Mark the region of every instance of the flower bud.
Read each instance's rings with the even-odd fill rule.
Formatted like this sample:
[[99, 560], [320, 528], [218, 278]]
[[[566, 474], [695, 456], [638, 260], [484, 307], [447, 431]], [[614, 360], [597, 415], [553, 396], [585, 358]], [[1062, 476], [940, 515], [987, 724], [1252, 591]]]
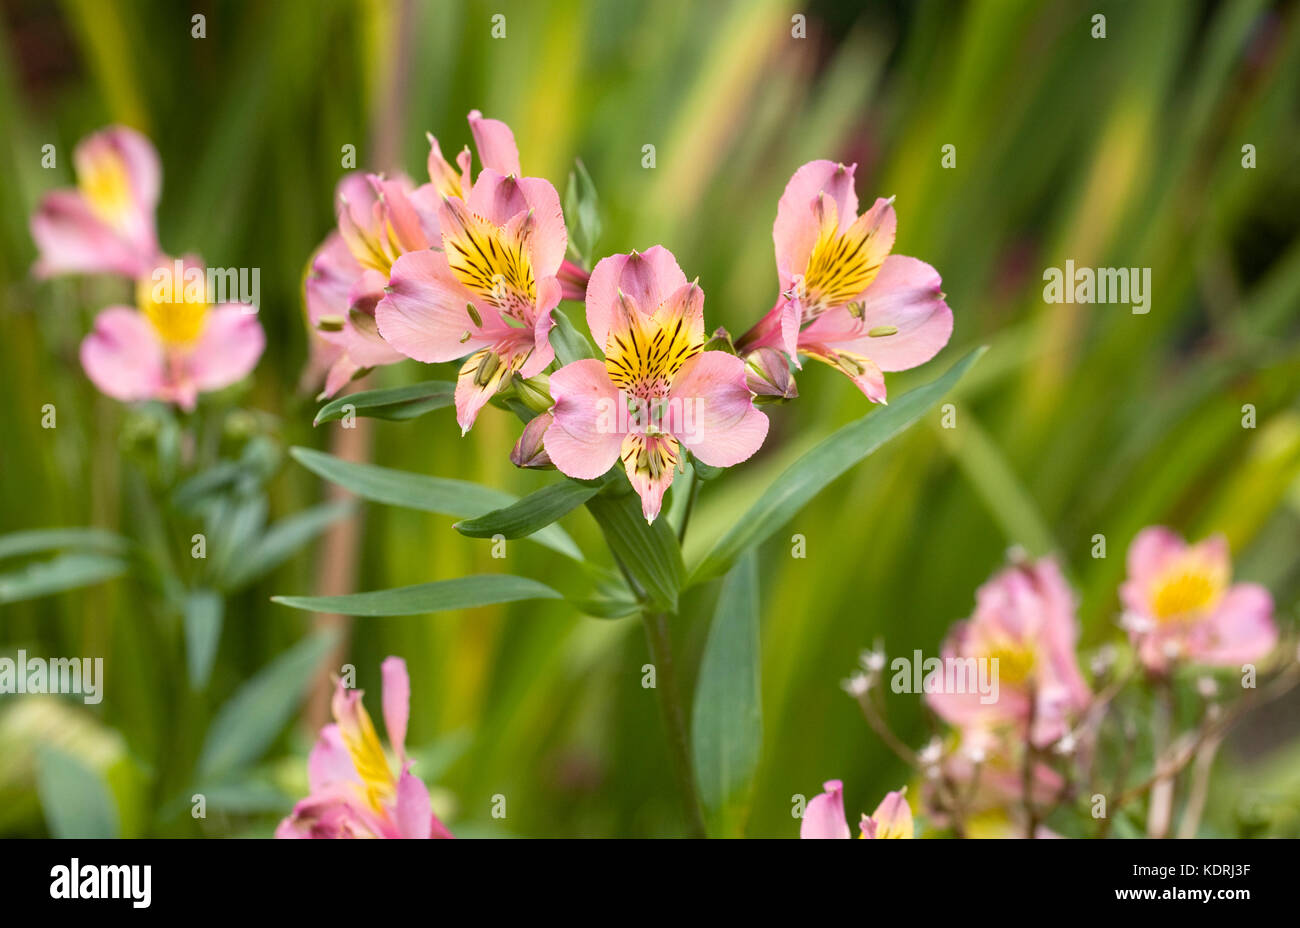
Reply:
[[551, 413], [541, 413], [526, 424], [520, 437], [510, 454], [510, 459], [515, 466], [522, 468], [544, 469], [554, 467], [545, 450], [543, 439], [553, 420]]
[[759, 404], [784, 402], [797, 397], [798, 391], [785, 356], [778, 350], [766, 347], [755, 350], [746, 357], [746, 379], [748, 388], [755, 394], [755, 403]]

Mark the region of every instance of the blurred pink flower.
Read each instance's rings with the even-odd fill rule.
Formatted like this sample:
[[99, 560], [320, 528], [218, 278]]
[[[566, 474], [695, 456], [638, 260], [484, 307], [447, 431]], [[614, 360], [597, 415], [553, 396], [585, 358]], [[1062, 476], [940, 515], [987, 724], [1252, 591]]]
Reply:
[[1078, 632], [1074, 597], [1053, 558], [1014, 564], [995, 575], [977, 591], [975, 612], [970, 619], [955, 625], [942, 649], [944, 663], [972, 658], [991, 661], [996, 660], [997, 696], [991, 703], [978, 691], [926, 693], [927, 702], [937, 714], [975, 739], [1008, 725], [1022, 732], [1032, 724], [1031, 739], [1040, 746], [1060, 740], [1069, 729], [1070, 720], [1084, 710], [1091, 694], [1079, 670], [1074, 649]]
[[688, 283], [671, 253], [657, 245], [643, 253], [608, 256], [595, 266], [587, 290], [587, 320], [594, 339], [604, 349], [605, 360], [580, 360], [557, 370], [550, 378], [554, 420], [543, 441], [550, 459], [564, 474], [581, 480], [599, 477], [621, 459], [629, 479], [641, 498], [644, 518], [653, 523], [682, 455], [683, 445], [705, 464], [722, 468], [740, 463], [759, 449], [768, 431], [768, 417], [754, 408], [742, 360], [724, 351], [704, 351], [703, 293], [697, 283]]
[[1253, 583], [1230, 584], [1232, 568], [1227, 540], [1219, 534], [1192, 545], [1164, 527], [1148, 527], [1137, 535], [1128, 552], [1128, 577], [1120, 590], [1128, 631], [1142, 663], [1152, 671], [1162, 672], [1179, 659], [1214, 666], [1232, 666], [1261, 659], [1275, 647], [1279, 635], [1272, 617], [1274, 603], [1268, 590]]
[[[824, 782], [825, 791], [808, 802], [800, 827], [800, 839], [847, 839], [852, 837], [845, 815], [841, 780]], [[913, 815], [905, 796], [906, 788], [887, 794], [871, 816], [862, 815], [859, 837], [866, 839], [912, 839], [914, 835]]]
[[308, 759], [309, 794], [276, 829], [276, 838], [448, 838], [453, 837], [432, 811], [428, 790], [422, 781], [409, 772], [412, 763], [405, 754], [405, 738], [409, 714], [410, 682], [404, 660], [391, 656], [382, 663], [384, 721], [399, 769], [395, 774], [362, 701], [363, 691], [346, 689], [339, 680], [331, 703], [335, 724], [325, 725]]
[[90, 135], [77, 144], [73, 157], [78, 188], [53, 191], [43, 197], [31, 220], [31, 232], [40, 252], [34, 271], [41, 278], [66, 273], [111, 273], [136, 278], [149, 271], [159, 256], [154, 217], [161, 187], [161, 168], [156, 150], [144, 136], [129, 128], [114, 126]]
[[[781, 294], [772, 310], [736, 343], [742, 356], [764, 348], [781, 349], [797, 367], [801, 354], [829, 364], [849, 376], [872, 402], [886, 402], [884, 372], [911, 369], [931, 359], [948, 341], [953, 327], [952, 313], [945, 301], [938, 272], [918, 259], [890, 254], [895, 238], [896, 218], [892, 200], [879, 199], [859, 217], [853, 167], [819, 159], [797, 169], [780, 198], [773, 233]], [[778, 383], [769, 395], [788, 398], [789, 389]], [[765, 389], [761, 379], [755, 389]]]
[[80, 347], [80, 360], [89, 378], [103, 393], [125, 402], [155, 399], [175, 403], [186, 411], [193, 410], [199, 393], [221, 389], [240, 380], [253, 370], [264, 349], [264, 334], [253, 306], [236, 303], [209, 305], [203, 264], [192, 257], [183, 261], [184, 280], [174, 282], [171, 263], [160, 264], [157, 270], [169, 272], [157, 279], [153, 274], [142, 276], [136, 284], [137, 307], [111, 306], [101, 312]]

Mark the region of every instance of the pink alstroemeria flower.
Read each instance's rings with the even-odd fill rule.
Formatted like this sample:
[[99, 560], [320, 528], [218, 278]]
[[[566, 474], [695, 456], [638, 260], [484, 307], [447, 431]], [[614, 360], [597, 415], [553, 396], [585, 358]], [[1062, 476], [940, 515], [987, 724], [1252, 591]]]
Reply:
[[265, 337], [253, 306], [237, 303], [209, 305], [203, 264], [190, 257], [181, 263], [185, 272], [181, 281], [174, 280], [173, 263], [160, 264], [154, 273], [141, 277], [136, 284], [137, 308], [111, 305], [97, 316], [92, 330], [81, 343], [80, 358], [88, 377], [103, 393], [124, 402], [154, 399], [175, 403], [185, 411], [193, 410], [199, 393], [218, 390], [238, 381], [253, 371], [264, 349]]
[[557, 277], [568, 242], [558, 194], [548, 180], [504, 174], [490, 168], [483, 170], [466, 199], [445, 197], [439, 212], [443, 250], [426, 250], [404, 255], [394, 265], [389, 290], [375, 312], [380, 333], [398, 351], [421, 362], [436, 363], [463, 359], [455, 391], [456, 418], [464, 434], [472, 426], [480, 409], [500, 390], [508, 386], [514, 374], [526, 379], [542, 372], [555, 356], [548, 338], [553, 324], [552, 313], [562, 298], [562, 287]]
[[1164, 527], [1149, 527], [1138, 533], [1127, 554], [1128, 577], [1119, 592], [1126, 611], [1125, 622], [1141, 662], [1152, 672], [1163, 672], [1179, 659], [1212, 666], [1233, 666], [1258, 660], [1268, 654], [1278, 642], [1278, 630], [1273, 620], [1273, 600], [1268, 590], [1254, 583], [1231, 584], [1231, 557], [1226, 539], [1219, 534], [1192, 545]]
[[774, 364], [769, 352], [781, 351], [798, 367], [801, 354], [829, 364], [849, 376], [872, 402], [886, 402], [884, 372], [911, 369], [931, 359], [948, 342], [954, 322], [941, 289], [941, 277], [931, 266], [917, 259], [892, 254], [897, 219], [891, 200], [879, 199], [860, 217], [854, 183], [855, 167], [818, 159], [796, 170], [780, 199], [773, 234], [781, 294], [772, 310], [736, 343], [741, 355], [750, 357], [755, 373], [750, 386], [761, 395], [791, 397], [794, 386], [760, 375]]
[[449, 838], [453, 836], [433, 813], [428, 791], [422, 781], [410, 772], [411, 762], [405, 754], [405, 738], [409, 714], [410, 683], [405, 661], [391, 656], [382, 663], [383, 717], [399, 770], [395, 774], [362, 701], [363, 691], [347, 690], [339, 680], [330, 706], [336, 723], [325, 726], [307, 761], [310, 792], [277, 827], [276, 838]]
[[1070, 721], [1087, 706], [1091, 693], [1079, 670], [1075, 650], [1078, 631], [1074, 597], [1053, 558], [1016, 563], [995, 575], [977, 591], [975, 611], [970, 619], [955, 625], [941, 651], [945, 667], [956, 661], [987, 660], [990, 681], [996, 665], [996, 698], [991, 702], [976, 688], [966, 685], [966, 692], [928, 692], [925, 699], [936, 713], [974, 738], [1010, 726], [1022, 732], [1032, 724], [1031, 739], [1040, 746], [1056, 742], [1069, 731]]
[[704, 351], [703, 293], [697, 283], [688, 283], [671, 252], [656, 246], [644, 252], [603, 258], [594, 269], [587, 290], [587, 318], [594, 340], [604, 348], [605, 360], [587, 359], [574, 362], [550, 375], [553, 421], [543, 440], [549, 459], [563, 473], [577, 479], [599, 478], [621, 459], [629, 479], [640, 496], [646, 521], [655, 520], [685, 447], [708, 466], [729, 467], [747, 459], [761, 446], [768, 429], [768, 417], [754, 408], [742, 360], [724, 351]]
[[[843, 800], [842, 782], [838, 780], [824, 782], [824, 791], [808, 802], [800, 827], [800, 839], [848, 839], [852, 837], [846, 818]], [[914, 827], [911, 809], [905, 797], [906, 787], [902, 790], [889, 792], [871, 816], [862, 815], [858, 838], [869, 839], [914, 839]]]
[[111, 273], [136, 278], [151, 270], [159, 254], [154, 218], [161, 185], [161, 166], [155, 149], [145, 137], [126, 127], [114, 126], [95, 133], [78, 142], [73, 157], [78, 188], [51, 191], [41, 201], [31, 220], [31, 232], [41, 254], [33, 270], [41, 278], [66, 273]]

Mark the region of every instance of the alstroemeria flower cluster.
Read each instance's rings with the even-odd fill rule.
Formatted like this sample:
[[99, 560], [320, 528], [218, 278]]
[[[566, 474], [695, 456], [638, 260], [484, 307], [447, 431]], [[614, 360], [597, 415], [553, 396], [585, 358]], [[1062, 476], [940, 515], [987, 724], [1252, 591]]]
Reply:
[[[314, 366], [328, 369], [323, 395], [331, 396], [370, 368], [403, 360], [409, 355], [380, 335], [376, 317], [377, 305], [383, 300], [396, 264], [405, 255], [443, 250], [441, 213], [444, 200], [465, 198], [471, 189], [471, 156], [468, 147], [461, 149], [454, 166], [447, 161], [435, 136], [429, 134], [428, 181], [416, 187], [408, 178], [356, 172], [341, 179], [336, 196], [338, 223], [313, 257], [304, 289], [309, 323], [316, 334]], [[503, 175], [519, 174], [519, 158], [512, 132], [503, 122], [485, 118], [476, 109], [467, 117], [484, 170]]]
[[409, 771], [412, 765], [404, 749], [409, 716], [410, 680], [404, 660], [391, 656], [381, 664], [383, 687], [383, 717], [396, 762], [390, 762], [362, 700], [363, 691], [346, 689], [341, 681], [337, 682], [331, 705], [335, 722], [324, 727], [308, 759], [309, 796], [299, 802], [276, 830], [276, 838], [448, 838], [453, 837], [433, 812], [426, 784]]
[[997, 700], [987, 704], [980, 692], [935, 692], [926, 694], [928, 704], [938, 715], [964, 732], [968, 740], [992, 737], [1004, 726], [1011, 726], [1019, 733], [1027, 731], [1035, 744], [1044, 745], [1060, 739], [1089, 702], [1090, 693], [1079, 669], [1075, 652], [1079, 629], [1074, 598], [1054, 559], [1048, 558], [1036, 562], [1022, 561], [1002, 570], [977, 591], [975, 611], [970, 619], [955, 626], [941, 650], [945, 662], [971, 658], [988, 662], [998, 677]]
[[706, 465], [730, 467], [750, 457], [761, 445], [769, 429], [767, 417], [753, 406], [742, 360], [725, 351], [705, 351], [704, 295], [697, 282], [688, 282], [670, 251], [657, 246], [643, 252], [607, 257], [594, 268], [587, 290], [587, 320], [594, 339], [603, 347], [604, 358], [575, 361], [550, 375], [550, 390], [555, 402], [544, 440], [546, 454], [560, 471], [579, 480], [600, 477], [619, 460], [641, 498], [644, 517], [653, 522], [660, 510], [662, 498], [687, 450]]
[[884, 372], [908, 370], [930, 360], [948, 342], [954, 323], [942, 290], [940, 276], [931, 266], [915, 258], [892, 255], [897, 220], [892, 200], [879, 199], [861, 216], [854, 184], [855, 167], [819, 159], [797, 169], [781, 197], [773, 230], [780, 295], [771, 311], [736, 343], [750, 365], [750, 386], [760, 396], [790, 398], [797, 393], [785, 360], [799, 368], [801, 356], [811, 357], [843, 372], [874, 402], [886, 402]]
[[130, 278], [135, 284], [136, 306], [116, 305], [102, 310], [80, 348], [80, 359], [88, 377], [104, 394], [125, 402], [157, 399], [192, 411], [199, 393], [219, 390], [250, 374], [264, 350], [264, 334], [253, 307], [242, 303], [212, 304], [203, 263], [197, 258], [171, 259], [159, 250], [154, 213], [161, 188], [161, 170], [157, 153], [147, 139], [129, 128], [113, 127], [91, 135], [78, 144], [73, 157], [79, 188], [52, 192], [42, 199], [30, 225], [40, 253], [34, 272], [44, 277], [68, 273], [106, 273]]
[[[842, 782], [838, 780], [824, 782], [824, 792], [811, 799], [806, 806], [800, 828], [800, 839], [850, 839], [852, 835], [845, 814]], [[906, 799], [904, 790], [889, 792], [870, 816], [862, 815], [859, 827], [859, 839], [914, 839], [913, 813]]]

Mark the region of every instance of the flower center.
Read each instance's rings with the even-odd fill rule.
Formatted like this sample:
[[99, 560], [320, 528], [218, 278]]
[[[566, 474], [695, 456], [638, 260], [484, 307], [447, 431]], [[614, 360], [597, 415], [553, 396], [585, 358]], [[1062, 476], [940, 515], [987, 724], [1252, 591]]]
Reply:
[[808, 267], [801, 284], [805, 324], [828, 309], [848, 303], [859, 297], [873, 282], [879, 271], [883, 258], [880, 249], [871, 246], [876, 227], [856, 221], [843, 235], [837, 234], [834, 226], [823, 222], [822, 231], [810, 257]]
[[1151, 602], [1152, 613], [1160, 622], [1193, 617], [1213, 605], [1221, 595], [1221, 585], [1203, 570], [1180, 568], [1169, 573], [1156, 585]]
[[207, 285], [193, 281], [175, 281], [167, 274], [161, 281], [141, 278], [137, 284], [137, 304], [164, 343], [169, 346], [181, 346], [193, 343], [202, 333], [209, 310], [205, 291]]
[[131, 205], [131, 192], [129, 176], [124, 162], [110, 151], [94, 153], [83, 153], [77, 158], [76, 169], [78, 186], [94, 214], [106, 222], [115, 225]]
[[529, 246], [531, 223], [527, 220], [509, 223], [506, 227], [498, 227], [467, 211], [458, 211], [453, 214], [459, 221], [456, 227], [444, 231], [443, 241], [446, 257], [452, 273], [467, 289], [481, 297], [508, 317], [525, 322], [531, 321], [536, 302], [536, 283], [530, 257]]

